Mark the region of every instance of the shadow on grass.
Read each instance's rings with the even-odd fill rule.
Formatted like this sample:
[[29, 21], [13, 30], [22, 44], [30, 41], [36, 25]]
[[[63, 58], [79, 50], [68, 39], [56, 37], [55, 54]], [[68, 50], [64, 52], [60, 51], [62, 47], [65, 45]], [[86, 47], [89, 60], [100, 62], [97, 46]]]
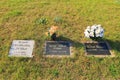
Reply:
[[61, 36], [60, 36], [58, 37], [57, 37], [56, 41], [67, 41], [71, 43], [73, 47], [79, 48], [83, 47], [83, 44], [79, 42], [71, 40], [71, 39]]
[[120, 41], [116, 40], [114, 41], [106, 39], [106, 40], [109, 44], [112, 49], [120, 53]]

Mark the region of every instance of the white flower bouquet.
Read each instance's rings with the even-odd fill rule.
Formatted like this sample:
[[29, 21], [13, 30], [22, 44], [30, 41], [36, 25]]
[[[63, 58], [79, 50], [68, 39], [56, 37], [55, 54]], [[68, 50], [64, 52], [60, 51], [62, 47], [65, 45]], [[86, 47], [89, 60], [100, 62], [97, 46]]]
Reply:
[[98, 38], [102, 38], [104, 34], [104, 30], [101, 25], [96, 25], [96, 24], [92, 26], [88, 26], [86, 30], [85, 28], [85, 33], [84, 31], [85, 37], [90, 38], [94, 40], [96, 40]]

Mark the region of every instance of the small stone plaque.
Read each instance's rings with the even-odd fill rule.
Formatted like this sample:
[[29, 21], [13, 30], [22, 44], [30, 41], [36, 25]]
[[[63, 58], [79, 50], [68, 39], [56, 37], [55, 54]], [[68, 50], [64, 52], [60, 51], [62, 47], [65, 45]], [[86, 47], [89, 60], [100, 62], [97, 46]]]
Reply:
[[9, 56], [20, 57], [33, 57], [32, 52], [33, 52], [34, 44], [35, 43], [34, 40], [13, 40], [9, 53]]
[[64, 41], [47, 41], [45, 45], [45, 55], [70, 55], [70, 42]]
[[89, 55], [111, 55], [110, 50], [109, 52], [109, 47], [106, 42], [94, 42], [90, 43], [84, 43], [86, 51], [86, 54]]

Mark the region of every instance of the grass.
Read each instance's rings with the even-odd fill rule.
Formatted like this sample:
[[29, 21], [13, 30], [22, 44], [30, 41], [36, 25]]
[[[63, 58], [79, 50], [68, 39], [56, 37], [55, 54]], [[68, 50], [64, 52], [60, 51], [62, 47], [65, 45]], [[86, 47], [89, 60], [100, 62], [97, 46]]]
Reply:
[[57, 16], [54, 18], [54, 22], [57, 23], [62, 23], [63, 21], [61, 17]]
[[37, 24], [41, 24], [44, 25], [48, 23], [48, 20], [47, 19], [43, 17], [44, 18], [36, 19], [35, 23]]
[[[120, 21], [119, 23], [120, 17], [120, 7], [119, 0], [40, 0], [42, 1], [34, 0], [0, 0], [0, 80], [119, 80], [120, 78], [120, 47], [119, 49], [120, 41], [120, 33], [119, 35], [120, 27]], [[85, 57], [84, 52], [84, 47], [81, 43], [82, 41], [86, 41], [90, 40], [84, 37], [84, 31], [86, 27], [94, 24], [101, 24], [105, 30], [105, 34], [104, 39], [108, 41], [114, 52], [116, 56], [117, 57], [111, 58], [101, 58], [89, 57]], [[59, 29], [58, 34], [64, 38], [64, 39], [73, 41], [74, 53], [74, 57], [72, 58], [46, 58], [42, 56], [43, 54], [43, 47], [45, 40], [46, 42], [45, 33], [51, 25], [58, 25]], [[35, 44], [34, 53], [32, 54], [36, 55], [32, 59], [26, 58], [9, 58], [8, 55], [11, 43], [14, 39], [30, 39], [35, 40], [36, 46]], [[43, 25], [44, 24], [44, 20], [39, 22], [40, 18], [45, 18], [45, 23], [47, 18], [47, 24]], [[36, 20], [38, 20], [38, 22], [36, 25]]]

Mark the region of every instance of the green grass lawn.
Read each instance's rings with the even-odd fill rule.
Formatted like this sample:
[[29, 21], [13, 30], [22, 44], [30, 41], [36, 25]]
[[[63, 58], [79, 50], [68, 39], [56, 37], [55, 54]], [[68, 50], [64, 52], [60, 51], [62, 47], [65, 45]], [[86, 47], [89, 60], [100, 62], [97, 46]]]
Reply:
[[[0, 80], [119, 80], [120, 78], [120, 0], [0, 0]], [[112, 48], [116, 56], [116, 57], [112, 58], [108, 57], [104, 58], [86, 57], [84, 54], [84, 47], [81, 43], [81, 42], [90, 40], [84, 37], [84, 31], [86, 27], [94, 24], [101, 24], [105, 30], [104, 40], [107, 40]], [[58, 25], [59, 29], [58, 34], [63, 37], [67, 40], [69, 40], [73, 41], [74, 53], [74, 57], [70, 58], [47, 58], [43, 57], [43, 49], [46, 38], [45, 33], [51, 25]], [[15, 39], [19, 40], [26, 39], [35, 40], [34, 56], [35, 57], [31, 59], [29, 58], [9, 58], [8, 55], [11, 43]], [[44, 19], [45, 19], [45, 23], [44, 23], [39, 20]], [[56, 18], [58, 21], [58, 23], [55, 22]]]

